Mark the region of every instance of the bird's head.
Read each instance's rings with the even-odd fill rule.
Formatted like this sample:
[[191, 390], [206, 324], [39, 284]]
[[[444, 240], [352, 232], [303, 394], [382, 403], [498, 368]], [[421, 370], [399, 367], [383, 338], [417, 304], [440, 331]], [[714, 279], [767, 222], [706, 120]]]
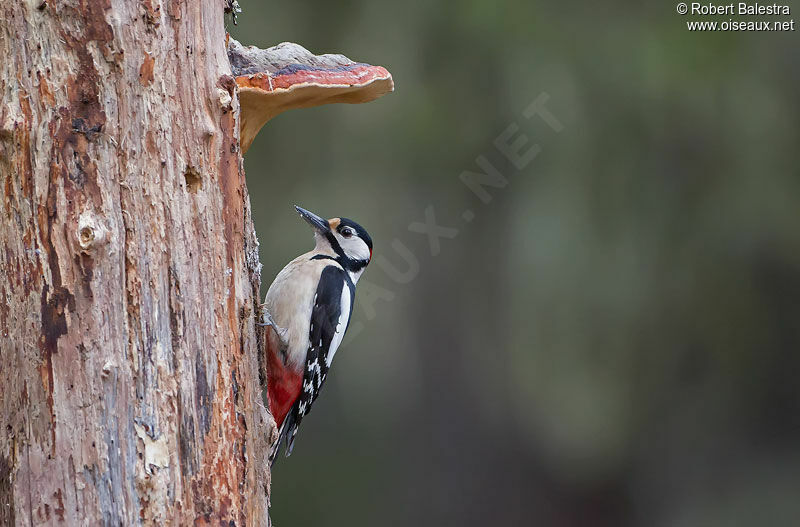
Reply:
[[333, 257], [347, 270], [359, 276], [364, 267], [369, 263], [372, 257], [372, 239], [363, 227], [350, 219], [337, 217], [327, 220], [301, 207], [295, 206], [296, 210], [303, 219], [313, 227], [316, 243], [315, 252]]

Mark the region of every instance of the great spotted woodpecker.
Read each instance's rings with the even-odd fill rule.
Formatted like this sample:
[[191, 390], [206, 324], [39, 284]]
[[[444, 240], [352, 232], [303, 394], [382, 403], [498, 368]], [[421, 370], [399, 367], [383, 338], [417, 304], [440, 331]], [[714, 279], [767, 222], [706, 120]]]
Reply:
[[304, 416], [308, 414], [324, 383], [333, 359], [348, 326], [352, 310], [356, 284], [372, 256], [372, 240], [363, 227], [346, 218], [334, 218], [327, 220], [295, 205], [296, 212], [314, 228], [315, 248], [293, 260], [282, 269], [269, 288], [263, 308], [263, 325], [272, 326], [274, 331], [268, 331], [267, 354], [267, 392], [270, 409], [279, 429], [279, 435], [270, 452], [270, 463], [274, 462], [283, 443], [287, 457], [291, 454], [298, 428]]

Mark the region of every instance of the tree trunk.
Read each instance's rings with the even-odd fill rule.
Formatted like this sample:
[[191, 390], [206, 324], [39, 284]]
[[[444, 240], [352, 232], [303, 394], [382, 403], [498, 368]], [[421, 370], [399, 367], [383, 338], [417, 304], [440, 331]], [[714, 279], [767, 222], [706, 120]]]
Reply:
[[236, 89], [227, 56], [222, 1], [10, 0], [0, 5], [0, 176], [0, 488], [0, 524], [134, 525], [163, 524], [266, 525], [270, 474], [266, 462], [269, 437], [275, 430], [259, 393], [258, 337], [254, 319], [260, 283], [257, 247], [240, 153]]

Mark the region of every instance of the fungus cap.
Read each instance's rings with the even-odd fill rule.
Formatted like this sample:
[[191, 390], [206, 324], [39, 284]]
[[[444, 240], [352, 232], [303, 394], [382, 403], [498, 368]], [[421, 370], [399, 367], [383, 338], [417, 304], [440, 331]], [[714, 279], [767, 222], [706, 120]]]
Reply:
[[285, 42], [271, 48], [261, 49], [251, 46], [244, 46], [230, 37], [228, 48], [229, 57], [240, 95], [241, 143], [242, 151], [246, 152], [258, 132], [264, 124], [277, 115], [290, 109], [310, 107], [333, 103], [347, 103], [354, 104], [372, 101], [394, 89], [392, 76], [385, 68], [362, 63], [357, 63], [342, 55], [334, 54], [314, 55], [298, 44]]

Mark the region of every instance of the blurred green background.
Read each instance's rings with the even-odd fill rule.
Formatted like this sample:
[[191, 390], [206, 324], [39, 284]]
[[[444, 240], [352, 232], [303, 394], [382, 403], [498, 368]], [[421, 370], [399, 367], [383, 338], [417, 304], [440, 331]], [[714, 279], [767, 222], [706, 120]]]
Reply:
[[[284, 113], [265, 126], [245, 158], [248, 184], [262, 252], [264, 292], [283, 264], [312, 246], [311, 232], [291, 209], [295, 202], [326, 217], [347, 216], [363, 224], [375, 240], [375, 259], [359, 285], [353, 323], [320, 399], [302, 426], [292, 458], [280, 458], [273, 473], [272, 515], [275, 525], [375, 526], [506, 525], [581, 526], [800, 526], [800, 208], [799, 131], [800, 58], [797, 33], [691, 33], [671, 2], [644, 4], [537, 1], [408, 2], [351, 0], [343, 2], [243, 2], [238, 26], [228, 28], [243, 43], [267, 47], [288, 39], [319, 53], [334, 52], [390, 69], [397, 91], [365, 106], [338, 105]], [[493, 199], [485, 205], [458, 179], [461, 171], [475, 170], [482, 154], [509, 179], [506, 188], [487, 188]], [[542, 152], [519, 171], [492, 144], [513, 122]], [[433, 257], [426, 235], [408, 230], [431, 205], [438, 224], [459, 230]], [[546, 106], [565, 127], [557, 134], [539, 118], [525, 119], [520, 112], [544, 91], [551, 96]], [[400, 271], [409, 267], [391, 243], [399, 241], [415, 255], [420, 271], [402, 284], [376, 260], [381, 255]], [[464, 210], [475, 211], [471, 223], [461, 218]]]

